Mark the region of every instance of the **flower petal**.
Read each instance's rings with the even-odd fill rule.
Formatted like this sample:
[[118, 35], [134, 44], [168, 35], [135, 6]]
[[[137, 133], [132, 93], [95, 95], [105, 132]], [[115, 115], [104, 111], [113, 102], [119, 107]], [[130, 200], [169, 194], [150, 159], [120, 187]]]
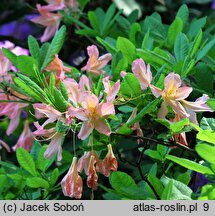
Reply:
[[95, 125], [95, 129], [99, 132], [108, 136], [111, 134], [111, 131], [107, 124], [106, 124], [104, 120], [100, 119], [96, 119], [94, 122]]
[[193, 90], [192, 87], [182, 87], [178, 88], [178, 89], [175, 95], [175, 100], [179, 100], [177, 101], [184, 99], [188, 97], [192, 91]]
[[78, 136], [79, 139], [84, 140], [90, 135], [94, 128], [94, 126], [91, 121], [85, 121], [87, 122], [83, 122], [83, 124], [79, 133]]

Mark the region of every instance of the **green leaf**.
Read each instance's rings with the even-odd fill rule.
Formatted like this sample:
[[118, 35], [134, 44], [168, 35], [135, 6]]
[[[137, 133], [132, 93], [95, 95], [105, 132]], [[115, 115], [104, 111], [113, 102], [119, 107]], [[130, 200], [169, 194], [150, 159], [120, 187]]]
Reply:
[[188, 185], [191, 179], [191, 177], [189, 173], [187, 172], [179, 174], [176, 180], [181, 182], [186, 185]]
[[180, 17], [184, 24], [184, 26], [187, 22], [189, 18], [189, 10], [186, 4], [183, 4], [179, 9], [177, 13], [176, 17]]
[[47, 42], [43, 44], [40, 49], [40, 52], [39, 65], [40, 70], [45, 60], [50, 47], [50, 44]]
[[204, 117], [201, 119], [200, 126], [203, 130], [211, 130], [215, 131], [215, 119], [213, 118], [206, 118]]
[[199, 131], [199, 133], [197, 135], [197, 139], [211, 143], [215, 144], [215, 131], [209, 130], [201, 130], [203, 131]]
[[200, 30], [201, 29], [205, 26], [207, 19], [207, 17], [202, 17], [204, 18], [197, 19], [193, 19], [190, 25], [189, 30], [187, 33], [188, 37], [195, 37], [198, 33]]
[[117, 42], [116, 46], [119, 51], [121, 51], [122, 55], [129, 61], [127, 62], [131, 64], [135, 57], [135, 52], [136, 48], [133, 43], [126, 38], [120, 37], [117, 38]]
[[162, 161], [162, 156], [159, 154], [160, 153], [154, 150], [148, 149], [143, 153], [154, 159]]
[[117, 52], [117, 50], [112, 44], [107, 41], [107, 37], [104, 41], [102, 38], [98, 37], [96, 37], [96, 39], [99, 43], [105, 47], [107, 51], [113, 55]]
[[49, 183], [45, 180], [39, 177], [34, 177], [30, 178], [27, 178], [26, 182], [27, 186], [31, 187], [32, 188], [43, 188], [48, 189], [49, 187]]
[[120, 53], [122, 52], [118, 52], [113, 56], [111, 65], [112, 67], [113, 75], [113, 79], [116, 80], [120, 78], [120, 72], [122, 71], [126, 71], [126, 70], [128, 66], [128, 62], [126, 58], [123, 58], [122, 54]]
[[136, 54], [140, 57], [145, 61], [150, 64], [156, 67], [157, 65], [157, 67], [161, 67], [161, 66], [165, 65], [165, 68], [169, 70], [172, 70], [171, 62], [165, 57], [161, 55], [156, 53], [156, 52], [148, 50], [137, 49], [136, 52]]
[[182, 158], [180, 158], [170, 155], [166, 155], [166, 159], [170, 160], [188, 169], [193, 170], [200, 173], [205, 174], [212, 174], [212, 175], [214, 174], [212, 170], [211, 169], [207, 167], [190, 160]]
[[65, 39], [66, 33], [66, 27], [64, 26], [62, 26], [55, 35], [51, 43], [46, 56], [42, 66], [42, 69], [45, 69], [47, 65], [51, 62], [56, 54], [58, 54], [58, 53], [62, 47]]
[[123, 95], [130, 98], [133, 97], [131, 98], [137, 97], [142, 94], [142, 90], [141, 90], [139, 81], [134, 74], [130, 73], [127, 73], [127, 74], [123, 80], [120, 86], [120, 90], [122, 94]]
[[215, 110], [215, 99], [213, 98], [214, 99], [210, 99], [207, 101], [207, 105], [214, 110]]
[[215, 164], [215, 145], [210, 145], [206, 143], [198, 143], [195, 148], [195, 149], [200, 156], [205, 160], [213, 164]]
[[28, 38], [28, 45], [30, 52], [31, 56], [38, 62], [36, 63], [39, 63], [40, 55], [40, 49], [39, 45], [37, 41], [34, 37], [30, 35]]
[[160, 198], [162, 196], [164, 189], [164, 188], [160, 180], [160, 178], [159, 180], [156, 176], [150, 175], [148, 175], [147, 178], [148, 180], [152, 185], [156, 191]]
[[14, 77], [13, 80], [17, 87], [18, 87], [28, 96], [32, 97], [32, 99], [39, 101], [43, 101], [40, 96], [41, 95], [39, 95], [33, 90], [32, 89], [32, 88], [21, 79], [17, 77]]
[[200, 196], [199, 195], [198, 200], [215, 200], [215, 185], [213, 184], [206, 184], [208, 185], [204, 185], [202, 188]]
[[174, 46], [174, 54], [175, 52], [176, 59], [178, 62], [185, 59], [188, 54], [188, 50], [189, 48], [188, 44], [188, 40], [185, 34], [181, 33], [179, 33], [176, 39]]
[[65, 100], [68, 101], [68, 92], [64, 83], [60, 80], [60, 90]]
[[65, 112], [67, 110], [68, 104], [68, 103], [65, 99], [60, 91], [56, 88], [55, 87], [54, 91], [55, 107], [61, 112]]
[[3, 47], [2, 50], [2, 51], [4, 55], [5, 56], [11, 61], [14, 66], [16, 66], [17, 62], [17, 56], [11, 51], [10, 50]]
[[126, 105], [124, 105], [119, 107], [118, 106], [118, 110], [124, 113], [128, 113], [132, 112], [134, 108], [130, 106]]
[[68, 130], [69, 126], [68, 126], [64, 123], [62, 121], [58, 121], [56, 125], [56, 131], [59, 133], [64, 133]]
[[37, 169], [42, 170], [40, 171], [45, 172], [47, 170], [50, 163], [50, 160], [46, 159], [44, 156], [44, 154], [47, 148], [47, 146], [43, 146], [40, 151], [36, 160], [36, 165]]
[[129, 34], [129, 40], [136, 46], [137, 46], [136, 39], [136, 37], [137, 33], [141, 32], [141, 27], [139, 23], [133, 23], [133, 25], [131, 27]]
[[90, 0], [78, 0], [78, 2], [80, 6], [81, 11], [83, 11], [83, 10], [88, 2], [90, 2]]
[[200, 30], [196, 36], [192, 45], [190, 52], [190, 58], [193, 58], [197, 51], [201, 43], [202, 39], [202, 31], [200, 28]]
[[136, 186], [136, 184], [134, 180], [128, 175], [125, 173], [118, 171], [117, 172], [113, 172], [110, 177], [110, 181], [111, 185], [116, 191], [120, 191], [121, 187], [125, 187]]
[[30, 76], [34, 74], [34, 66], [38, 66], [38, 65], [37, 61], [33, 58], [29, 56], [19, 55], [21, 56], [17, 56], [17, 62], [16, 67], [23, 73]]
[[[171, 200], [191, 200], [192, 190], [186, 185], [179, 181], [172, 179], [169, 178], [165, 176], [162, 176], [161, 181], [166, 189], [166, 186], [167, 188], [169, 184], [173, 184], [172, 185], [172, 190], [167, 190], [166, 193], [166, 197]], [[171, 188], [169, 185], [170, 189], [171, 189]], [[170, 183], [171, 181], [172, 183]], [[165, 189], [164, 190], [165, 192]]]
[[107, 32], [110, 27], [109, 23], [110, 24], [111, 23], [115, 13], [116, 9], [116, 8], [115, 4], [111, 4], [106, 13], [105, 17], [103, 21], [102, 30], [102, 34], [104, 34]]
[[170, 180], [169, 182], [165, 187], [161, 196], [161, 200], [171, 200], [171, 198], [173, 187], [173, 180]]
[[185, 126], [189, 124], [189, 119], [187, 118], [185, 118], [175, 123], [171, 123], [170, 126], [170, 130], [175, 133], [180, 132]]
[[90, 11], [88, 13], [88, 17], [91, 25], [98, 33], [99, 35], [101, 32], [100, 26], [98, 18], [95, 13], [96, 12]]
[[214, 47], [215, 43], [215, 38], [214, 38], [209, 42], [207, 43], [203, 49], [198, 52], [197, 59], [196, 61], [198, 61], [202, 59], [204, 57], [205, 57], [206, 54]]
[[50, 179], [50, 185], [53, 187], [56, 183], [58, 179], [59, 175], [59, 171], [58, 168], [55, 168], [52, 173]]
[[182, 18], [176, 17], [172, 24], [170, 26], [168, 32], [168, 38], [171, 45], [174, 45], [174, 43], [178, 34], [181, 32], [182, 32], [183, 28], [183, 21], [180, 19]]
[[17, 79], [15, 76], [14, 80], [15, 84], [23, 90], [27, 94], [31, 96], [37, 100], [39, 100], [41, 102], [45, 102], [46, 100], [46, 95], [44, 91], [32, 80], [28, 77], [24, 75], [20, 74], [22, 73], [18, 73], [15, 75], [19, 77]]
[[30, 173], [31, 175], [35, 176], [37, 175], [36, 166], [35, 168], [35, 163], [32, 158], [30, 154], [23, 148], [17, 148], [16, 152], [16, 156], [19, 163], [21, 167]]

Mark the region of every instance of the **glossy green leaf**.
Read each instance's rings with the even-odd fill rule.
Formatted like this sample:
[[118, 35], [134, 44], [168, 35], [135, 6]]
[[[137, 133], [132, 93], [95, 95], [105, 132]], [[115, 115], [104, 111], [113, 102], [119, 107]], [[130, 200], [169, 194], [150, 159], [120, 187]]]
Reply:
[[27, 186], [31, 187], [32, 188], [45, 188], [45, 189], [49, 188], [49, 183], [45, 180], [39, 177], [34, 177], [30, 178], [27, 178], [26, 182]]
[[16, 156], [19, 163], [21, 167], [30, 173], [31, 175], [36, 176], [37, 174], [37, 173], [35, 165], [35, 161], [34, 163], [33, 159], [29, 153], [23, 148], [17, 148], [16, 152]]
[[166, 155], [166, 159], [170, 160], [188, 169], [193, 170], [200, 173], [205, 174], [212, 174], [212, 175], [214, 174], [212, 170], [209, 168], [203, 165], [197, 163], [193, 161], [186, 159], [177, 157], [170, 155]]

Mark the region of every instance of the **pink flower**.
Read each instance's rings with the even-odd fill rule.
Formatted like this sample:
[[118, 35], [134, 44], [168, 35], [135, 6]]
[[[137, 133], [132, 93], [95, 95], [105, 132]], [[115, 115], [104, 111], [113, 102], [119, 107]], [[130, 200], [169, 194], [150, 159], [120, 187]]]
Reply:
[[[2, 146], [5, 148], [7, 152], [10, 152], [11, 151], [9, 146], [2, 140], [0, 138], [0, 149], [2, 149]], [[1, 158], [0, 157], [0, 159], [1, 159]]]
[[72, 198], [73, 197], [77, 198], [75, 199], [80, 199], [82, 195], [83, 186], [83, 182], [81, 177], [79, 176], [77, 168], [77, 158], [75, 157], [73, 157], [73, 160], [70, 168], [68, 172], [61, 182], [61, 185], [63, 192], [64, 195]]
[[182, 104], [186, 111], [190, 116], [189, 117], [190, 121], [198, 125], [197, 119], [196, 116], [196, 112], [202, 112], [206, 111], [210, 112], [214, 112], [206, 103], [209, 98], [208, 95], [204, 94], [203, 95], [203, 96], [198, 98], [195, 102], [190, 102], [185, 100], [181, 100], [181, 104]]
[[84, 71], [86, 70], [93, 74], [98, 76], [102, 73], [106, 73], [105, 72], [103, 69], [108, 63], [112, 58], [112, 55], [108, 53], [109, 54], [102, 55], [104, 56], [99, 57], [99, 53], [98, 48], [94, 45], [90, 46], [88, 46], [87, 50], [89, 57], [89, 59], [86, 66], [85, 66], [80, 70]]
[[122, 71], [121, 70], [120, 75], [123, 79], [126, 77], [127, 73], [128, 72]]
[[48, 5], [44, 6], [40, 6], [43, 7], [41, 8], [47, 11], [55, 11], [63, 9], [65, 7], [64, 0], [48, 0], [47, 3], [48, 1]]
[[97, 162], [99, 161], [98, 155], [97, 155], [96, 151], [87, 151], [89, 152], [84, 152], [84, 155], [79, 159], [78, 164], [78, 171], [81, 173], [84, 168], [84, 170], [86, 175], [89, 175], [89, 165], [91, 156], [94, 156], [94, 161]]
[[16, 149], [20, 147], [24, 148], [28, 151], [30, 152], [31, 149], [34, 141], [34, 137], [29, 127], [29, 125], [28, 121], [25, 121], [24, 127], [23, 131], [18, 140], [16, 144], [13, 148], [14, 151], [16, 151]]
[[11, 50], [14, 54], [19, 55], [28, 55], [29, 53], [27, 49], [24, 49], [18, 46], [16, 46], [12, 43], [9, 41], [3, 41], [5, 42], [0, 42], [0, 82], [5, 81], [12, 81], [12, 78], [10, 74], [8, 73], [10, 70], [17, 71], [17, 69], [13, 66], [12, 65], [10, 61], [5, 57], [2, 51], [2, 49], [3, 47]]
[[111, 87], [108, 75], [107, 77], [106, 77], [103, 79], [104, 91], [107, 95], [106, 96], [106, 101], [109, 102], [113, 102], [120, 88], [120, 80], [119, 80]]
[[41, 16], [36, 17], [31, 20], [32, 22], [37, 23], [46, 27], [45, 31], [42, 37], [41, 38], [41, 42], [44, 42], [48, 40], [54, 36], [58, 29], [61, 21], [62, 17], [60, 14], [54, 13], [50, 13], [49, 10], [48, 10], [42, 6], [38, 4], [37, 7], [38, 10], [41, 15]]
[[61, 145], [64, 135], [63, 133], [59, 133], [57, 132], [55, 127], [53, 127], [49, 129], [44, 129], [45, 126], [56, 121], [57, 120], [61, 120], [61, 113], [50, 106], [48, 105], [42, 104], [36, 103], [38, 104], [34, 104], [33, 106], [36, 111], [35, 115], [38, 118], [48, 117], [48, 119], [40, 126], [38, 122], [34, 122], [35, 127], [38, 128], [32, 133], [36, 136], [42, 136], [52, 140], [51, 141], [48, 146], [43, 156], [49, 159], [54, 156], [55, 153], [58, 152], [58, 156], [57, 158], [59, 162], [62, 158], [62, 147]]
[[72, 70], [68, 67], [64, 66], [62, 61], [58, 58], [58, 55], [55, 55], [55, 57], [53, 61], [47, 66], [45, 70], [49, 72], [52, 71], [56, 72], [55, 73], [56, 83], [59, 84], [60, 80], [64, 80], [65, 78], [65, 72], [69, 72]]
[[187, 98], [192, 91], [192, 87], [181, 87], [182, 83], [182, 82], [179, 75], [177, 74], [171, 73], [165, 78], [164, 85], [165, 87], [163, 91], [160, 89], [152, 85], [150, 85], [153, 94], [157, 97], [161, 95], [164, 101], [162, 104], [160, 109], [158, 113], [158, 117], [161, 118], [165, 118], [168, 112], [167, 105], [171, 106], [174, 112], [180, 116], [181, 117], [189, 117], [190, 121], [196, 124], [198, 124], [197, 120], [196, 119], [196, 112], [200, 112], [207, 111], [213, 112], [213, 110], [212, 109], [208, 107], [206, 103], [208, 99], [208, 95], [204, 95], [196, 100], [195, 102], [190, 102], [183, 99]]
[[103, 161], [97, 164], [98, 165], [97, 167], [97, 171], [101, 173], [107, 177], [109, 177], [110, 173], [110, 171], [117, 171], [118, 165], [116, 157], [115, 157], [112, 149], [112, 145], [110, 144], [107, 145], [108, 148], [108, 152], [106, 156]]
[[172, 73], [166, 76], [164, 83], [164, 87], [165, 86], [163, 91], [160, 89], [152, 85], [150, 86], [153, 93], [155, 97], [161, 96], [164, 100], [158, 113], [158, 117], [161, 118], [165, 118], [168, 112], [167, 105], [171, 106], [175, 113], [179, 114], [182, 117], [189, 117], [189, 115], [186, 111], [185, 109], [180, 102], [182, 100], [188, 97], [191, 92], [192, 92], [192, 88], [190, 87], [181, 87], [182, 83], [182, 82], [179, 75], [172, 72]]
[[152, 74], [150, 69], [150, 65], [148, 64], [146, 69], [146, 67], [145, 63], [142, 59], [138, 59], [134, 61], [132, 65], [132, 71], [134, 74], [138, 79], [140, 81], [141, 89], [144, 90], [150, 85], [152, 78]]
[[99, 99], [93, 94], [86, 92], [82, 94], [82, 97], [79, 103], [81, 104], [81, 108], [73, 109], [71, 109], [67, 112], [71, 115], [83, 121], [83, 124], [80, 131], [78, 135], [79, 138], [83, 140], [87, 138], [93, 130], [94, 128], [99, 132], [106, 135], [110, 135], [111, 132], [104, 119], [108, 117], [109, 115], [114, 114], [115, 114], [115, 110], [113, 105], [111, 102], [103, 103], [99, 103]]
[[89, 163], [88, 171], [87, 184], [88, 187], [93, 189], [96, 190], [97, 188], [98, 175], [97, 175], [95, 167], [95, 157], [92, 155], [91, 155]]
[[8, 104], [7, 102], [0, 103], [0, 116], [8, 116], [10, 120], [10, 123], [7, 129], [6, 133], [8, 136], [12, 134], [18, 126], [20, 121], [20, 116], [21, 112], [24, 107], [28, 106], [28, 105], [24, 103], [14, 102], [10, 102], [10, 100], [16, 100], [16, 98], [10, 96], [8, 99], [8, 96], [6, 94], [2, 93], [0, 95], [0, 100], [8, 100]]
[[90, 92], [92, 84], [91, 82], [86, 75], [82, 75], [78, 84], [74, 79], [70, 78], [67, 78], [64, 80], [63, 81], [67, 89], [68, 93], [69, 100], [70, 100], [76, 108], [78, 105], [78, 103], [81, 99], [81, 95], [85, 92]]

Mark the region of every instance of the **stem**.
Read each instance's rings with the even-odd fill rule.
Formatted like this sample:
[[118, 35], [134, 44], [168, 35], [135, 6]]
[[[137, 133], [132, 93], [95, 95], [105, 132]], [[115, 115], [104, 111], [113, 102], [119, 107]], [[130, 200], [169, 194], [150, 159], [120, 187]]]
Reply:
[[[153, 143], [159, 144], [169, 147], [180, 147], [187, 150], [194, 152], [195, 150], [190, 148], [187, 146], [181, 144], [181, 143], [169, 140], [167, 143], [163, 141], [156, 140], [151, 138], [132, 135], [120, 134], [116, 133], [112, 133], [111, 135], [118, 136], [122, 136], [130, 138], [140, 139], [152, 142]], [[139, 146], [140, 147], [142, 147], [140, 143]]]

